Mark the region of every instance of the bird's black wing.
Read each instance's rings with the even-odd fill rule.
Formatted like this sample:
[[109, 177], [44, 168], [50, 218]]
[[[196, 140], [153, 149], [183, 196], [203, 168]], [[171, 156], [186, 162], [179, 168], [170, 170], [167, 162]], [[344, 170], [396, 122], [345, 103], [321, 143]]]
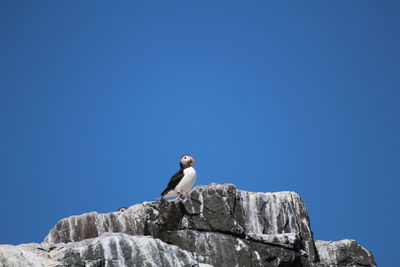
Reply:
[[179, 183], [182, 179], [184, 175], [183, 169], [181, 169], [173, 175], [170, 180], [167, 186], [167, 188], [160, 194], [163, 196], [169, 192], [169, 191], [174, 189]]

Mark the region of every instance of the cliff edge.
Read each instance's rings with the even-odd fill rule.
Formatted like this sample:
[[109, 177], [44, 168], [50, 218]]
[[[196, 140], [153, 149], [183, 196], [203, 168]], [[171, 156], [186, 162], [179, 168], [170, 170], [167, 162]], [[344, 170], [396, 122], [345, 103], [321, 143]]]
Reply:
[[205, 186], [198, 186], [179, 199], [168, 201], [146, 202], [132, 206], [123, 212], [113, 212], [101, 214], [94, 212], [73, 216], [60, 220], [49, 233], [42, 244], [24, 244], [16, 246], [0, 245], [0, 266], [150, 266], [307, 266], [376, 266], [373, 255], [354, 240], [328, 241], [315, 241], [310, 226], [310, 222], [304, 203], [295, 192], [257, 193], [238, 190], [231, 184], [213, 184]]

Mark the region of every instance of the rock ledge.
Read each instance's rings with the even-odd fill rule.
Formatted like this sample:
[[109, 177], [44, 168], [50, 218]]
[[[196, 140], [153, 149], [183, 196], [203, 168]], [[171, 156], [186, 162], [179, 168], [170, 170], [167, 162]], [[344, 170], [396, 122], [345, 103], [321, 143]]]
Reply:
[[373, 255], [354, 240], [328, 241], [314, 241], [305, 205], [299, 196], [293, 192], [257, 193], [238, 190], [231, 184], [213, 184], [206, 186], [197, 186], [180, 199], [158, 202], [146, 202], [129, 207], [126, 211], [100, 214], [95, 212], [69, 217], [59, 221], [41, 244], [25, 244], [17, 246], [0, 245], [0, 266], [376, 266]]

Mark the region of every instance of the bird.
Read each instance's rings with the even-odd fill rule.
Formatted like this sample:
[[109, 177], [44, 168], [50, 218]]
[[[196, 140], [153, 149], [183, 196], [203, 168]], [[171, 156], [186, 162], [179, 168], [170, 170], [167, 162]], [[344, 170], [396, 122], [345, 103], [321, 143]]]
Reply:
[[128, 209], [125, 207], [120, 207], [117, 211], [121, 213], [126, 211]]
[[185, 154], [180, 159], [180, 168], [171, 178], [165, 190], [161, 193], [162, 199], [173, 197], [179, 197], [183, 194], [191, 189], [195, 183], [197, 178], [196, 170], [192, 166], [196, 161], [192, 156]]

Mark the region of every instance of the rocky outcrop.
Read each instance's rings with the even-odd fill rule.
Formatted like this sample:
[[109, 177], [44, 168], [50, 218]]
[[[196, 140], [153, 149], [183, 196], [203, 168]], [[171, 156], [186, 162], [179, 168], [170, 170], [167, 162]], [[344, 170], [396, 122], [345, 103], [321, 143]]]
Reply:
[[355, 240], [345, 239], [346, 240], [334, 241], [326, 241], [316, 240], [315, 243], [319, 254], [320, 262], [323, 262], [325, 266], [375, 266], [376, 264], [373, 258], [372, 253], [358, 244]]
[[41, 266], [45, 267], [58, 266], [138, 266], [195, 266], [200, 264], [190, 252], [181, 249], [177, 246], [167, 244], [157, 239], [147, 236], [133, 236], [121, 233], [106, 233], [97, 238], [87, 239], [79, 242], [61, 243], [52, 245], [44, 243], [40, 244], [30, 244], [15, 246], [0, 245], [0, 265], [9, 266]]
[[[42, 244], [36, 244], [0, 247], [0, 265], [11, 266], [14, 259], [24, 262], [21, 266], [71, 266], [194, 266], [207, 264], [214, 266], [376, 266], [372, 254], [353, 241], [340, 241], [334, 242], [314, 241], [309, 219], [304, 203], [295, 192], [256, 193], [239, 190], [230, 184], [211, 184], [207, 186], [198, 186], [180, 199], [169, 201], [146, 202], [132, 206], [125, 211], [100, 214], [93, 212], [60, 220], [50, 232]], [[30, 265], [28, 261], [34, 259], [35, 263]]]

